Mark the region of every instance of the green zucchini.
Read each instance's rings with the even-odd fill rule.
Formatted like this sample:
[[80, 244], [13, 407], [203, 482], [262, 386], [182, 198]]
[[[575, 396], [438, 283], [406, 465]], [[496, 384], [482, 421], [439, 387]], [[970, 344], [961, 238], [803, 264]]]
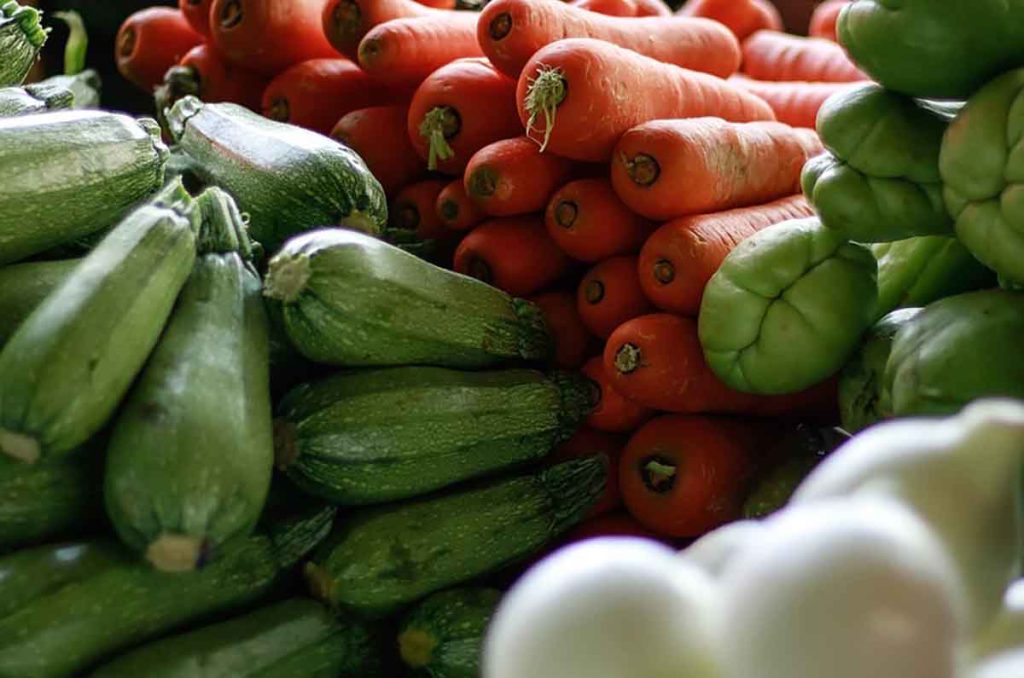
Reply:
[[301, 128], [270, 120], [237, 105], [224, 103], [204, 104], [190, 95], [178, 101], [168, 114], [168, 123], [173, 137], [181, 150], [195, 160], [194, 170], [201, 180], [228, 190], [250, 218], [251, 236], [271, 254], [290, 236], [316, 228], [345, 223], [372, 234], [380, 233], [387, 222], [387, 206], [383, 189], [358, 155], [333, 139]]
[[530, 370], [463, 372], [431, 367], [401, 367], [379, 370], [344, 372], [319, 382], [299, 386], [283, 400], [275, 427], [275, 444], [278, 464], [302, 489], [339, 504], [373, 504], [417, 496], [471, 478], [541, 458], [574, 433], [595, 404], [593, 383], [578, 375], [560, 373], [549, 376]]
[[25, 319], [73, 270], [80, 263], [79, 259], [23, 263], [0, 268], [0, 348], [5, 344]]
[[283, 304], [283, 318], [288, 337], [304, 356], [316, 362], [352, 366], [376, 366], [420, 364], [459, 368], [483, 368], [507, 360], [544, 360], [551, 351], [551, 340], [538, 308], [474, 279], [441, 269], [397, 248], [352, 230], [324, 229], [293, 238], [270, 262], [264, 293]]
[[77, 110], [0, 119], [0, 164], [4, 171], [4, 180], [0, 184], [0, 264], [11, 263], [102, 231], [113, 225], [134, 205], [159, 189], [163, 182], [163, 169], [168, 150], [161, 140], [158, 126], [151, 119], [135, 120], [126, 116], [104, 112]]
[[177, 571], [194, 569], [230, 538], [250, 533], [261, 513], [274, 467], [268, 365], [267, 323], [259, 276], [245, 258], [248, 247], [242, 218], [229, 195], [213, 187], [195, 199], [195, 207], [202, 215], [198, 258], [164, 332], [113, 427], [107, 458], [105, 490], [106, 510], [120, 538], [161, 570]]
[[465, 588], [449, 590], [432, 595], [412, 609], [403, 620], [398, 639], [401, 656], [408, 667], [435, 678], [477, 678], [480, 674], [482, 646], [488, 625], [501, 599], [501, 591], [485, 588]]
[[32, 7], [24, 6], [13, 0], [0, 0], [0, 87], [18, 85], [23, 82], [38, 57], [40, 50], [47, 40], [48, 30], [41, 25], [39, 11]]
[[95, 108], [99, 103], [99, 76], [95, 71], [89, 70], [73, 76], [55, 76], [41, 82], [20, 87], [9, 86], [0, 88], [0, 118], [34, 114], [57, 110], [76, 108]]
[[328, 678], [340, 677], [363, 678], [379, 674], [379, 657], [371, 629], [364, 623], [354, 618], [334, 616], [321, 604], [308, 599], [294, 598], [259, 609], [249, 614], [150, 644], [116, 659], [90, 674], [92, 678], [191, 678], [198, 676], [213, 678], [279, 677]]
[[597, 456], [565, 462], [534, 473], [521, 475], [431, 498], [368, 510], [340, 522], [306, 565], [306, 575], [313, 595], [332, 605], [374, 615], [390, 613], [433, 592], [471, 580], [536, 553], [564, 531], [578, 523], [604, 492], [607, 460]]
[[29, 463], [66, 454], [96, 434], [111, 417], [160, 336], [179, 291], [188, 276], [196, 256], [196, 243], [190, 218], [186, 218], [188, 196], [179, 185], [165, 190], [158, 201], [172, 201], [171, 207], [147, 203], [122, 221], [23, 323], [0, 352], [0, 452]]
[[102, 83], [100, 76], [95, 70], [87, 69], [73, 75], [56, 75], [35, 84], [26, 86], [27, 90], [40, 92], [63, 90], [71, 92], [73, 98], [71, 107], [77, 109], [99, 108]]
[[[178, 575], [157, 571], [117, 545], [86, 542], [73, 545], [49, 546], [0, 558], [0, 570], [35, 590], [31, 596], [20, 595], [16, 605], [5, 605], [6, 613], [0, 619], [0, 675], [25, 677], [66, 675], [80, 672], [120, 651], [165, 634], [209, 619], [212, 615], [236, 610], [266, 597], [282, 580], [282, 576], [326, 533], [333, 511], [320, 508], [275, 525], [272, 531], [240, 539], [225, 547], [219, 559], [200, 571]], [[89, 566], [71, 567], [65, 554], [96, 551]], [[54, 576], [53, 570], [66, 571], [74, 568], [73, 576]], [[0, 602], [4, 599], [3, 581], [0, 577]]]

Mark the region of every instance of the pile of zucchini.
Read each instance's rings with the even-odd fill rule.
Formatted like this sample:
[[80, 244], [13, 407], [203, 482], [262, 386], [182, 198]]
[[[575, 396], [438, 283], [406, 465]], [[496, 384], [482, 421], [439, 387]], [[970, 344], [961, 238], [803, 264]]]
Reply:
[[[442, 676], [476, 676], [482, 635], [511, 572], [583, 518], [605, 489], [606, 461], [598, 456], [545, 466], [542, 458], [575, 432], [596, 402], [595, 384], [576, 374], [543, 371], [552, 342], [537, 307], [474, 280], [442, 269], [380, 239], [387, 216], [383, 190], [358, 156], [332, 139], [267, 120], [237, 106], [183, 99], [165, 114], [169, 136], [153, 121], [77, 106], [94, 104], [89, 75], [24, 88], [13, 75], [0, 93], [0, 404], [0, 580], [0, 676], [393, 675], [402, 668]], [[9, 2], [1, 4], [0, 36], [27, 20]]]

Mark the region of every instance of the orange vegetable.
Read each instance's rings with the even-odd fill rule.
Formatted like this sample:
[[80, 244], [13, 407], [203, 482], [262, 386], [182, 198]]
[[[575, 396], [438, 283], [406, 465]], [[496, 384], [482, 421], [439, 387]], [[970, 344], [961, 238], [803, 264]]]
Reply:
[[490, 143], [520, 135], [522, 130], [515, 104], [516, 82], [496, 70], [485, 58], [470, 58], [457, 60], [441, 67], [428, 76], [417, 89], [411, 104], [408, 122], [408, 134], [421, 157], [428, 162], [428, 167], [448, 174], [461, 175], [473, 154]]
[[180, 10], [193, 29], [201, 35], [208, 38], [210, 35], [210, 7], [213, 0], [178, 0], [178, 5]]
[[584, 426], [580, 428], [574, 436], [557, 447], [548, 458], [548, 463], [555, 464], [577, 458], [599, 455], [605, 455], [609, 463], [609, 469], [604, 496], [589, 510], [588, 517], [594, 517], [605, 514], [621, 506], [621, 496], [618, 489], [617, 470], [625, 440], [619, 437]]
[[324, 7], [321, 19], [324, 33], [328, 40], [337, 51], [352, 59], [357, 59], [359, 44], [368, 31], [376, 26], [394, 19], [426, 16], [438, 10], [412, 0], [328, 0]]
[[660, 16], [671, 16], [671, 11], [662, 0], [574, 0], [571, 4], [576, 7], [610, 16], [631, 17]]
[[695, 317], [699, 310], [705, 286], [731, 251], [742, 241], [759, 230], [790, 219], [808, 217], [814, 215], [813, 206], [801, 195], [794, 195], [766, 204], [714, 213], [685, 217], [668, 222], [654, 232], [641, 249], [639, 260], [639, 274], [640, 284], [645, 294], [659, 309]]
[[439, 11], [417, 18], [396, 19], [376, 26], [367, 33], [359, 44], [358, 57], [360, 65], [369, 73], [382, 82], [396, 86], [416, 87], [437, 69], [459, 58], [484, 56], [476, 40], [476, 14], [472, 12], [457, 12]]
[[577, 310], [575, 296], [567, 290], [554, 289], [533, 296], [528, 299], [539, 307], [553, 339], [555, 350], [553, 366], [562, 369], [579, 369], [597, 346], [596, 340], [583, 323]]
[[815, 8], [810, 21], [809, 36], [833, 41], [837, 41], [836, 25], [839, 15], [844, 7], [850, 4], [851, 0], [826, 0]]
[[666, 64], [613, 44], [591, 39], [567, 39], [544, 47], [532, 57], [520, 78], [517, 91], [519, 114], [529, 136], [553, 153], [578, 160], [608, 162], [619, 137], [634, 126], [657, 119], [714, 116], [737, 122], [775, 119], [771, 109], [764, 101], [716, 77]]
[[539, 217], [534, 215], [490, 220], [480, 225], [464, 237], [455, 254], [454, 268], [457, 272], [472, 276], [518, 297], [531, 295], [548, 286], [563, 276], [569, 268], [570, 262], [549, 237]]
[[721, 211], [747, 205], [763, 203], [799, 192], [801, 171], [806, 161], [823, 150], [817, 133], [774, 122], [730, 123], [715, 117], [653, 121], [631, 129], [622, 136], [614, 152], [611, 171], [612, 183], [618, 196], [633, 211], [651, 219], [666, 220], [692, 214]]
[[818, 111], [830, 96], [861, 85], [854, 83], [759, 81], [740, 75], [734, 75], [728, 81], [764, 99], [773, 110], [778, 121], [796, 127], [815, 129]]
[[202, 101], [211, 103], [222, 102], [236, 103], [256, 111], [260, 111], [262, 94], [268, 83], [267, 79], [259, 74], [236, 66], [223, 60], [217, 52], [208, 44], [200, 44], [188, 52], [177, 66], [169, 70], [165, 76], [165, 83], [170, 88], [168, 104], [188, 94], [196, 94]]
[[597, 430], [614, 433], [627, 433], [634, 430], [654, 414], [653, 410], [628, 400], [611, 385], [601, 356], [596, 356], [587, 361], [582, 372], [597, 385], [600, 391], [600, 398], [597, 406], [587, 419], [587, 424]]
[[784, 27], [782, 16], [770, 0], [690, 0], [677, 13], [684, 16], [702, 17], [715, 20], [727, 26], [741, 42], [756, 31], [764, 29], [781, 31]]
[[652, 230], [651, 224], [629, 210], [615, 194], [609, 181], [602, 178], [584, 178], [567, 183], [550, 198], [546, 211], [545, 221], [549, 234], [566, 254], [580, 261], [597, 262], [617, 255], [633, 253], [638, 250]]
[[743, 61], [742, 72], [753, 79], [768, 81], [853, 82], [869, 79], [867, 75], [858, 69], [839, 44], [818, 38], [807, 38], [769, 30], [762, 30], [751, 35], [743, 44]]
[[361, 156], [373, 175], [379, 180], [388, 196], [392, 196], [401, 188], [415, 181], [427, 172], [425, 164], [415, 151], [405, 132], [408, 110], [406, 106], [380, 106], [357, 110], [344, 115], [331, 132], [331, 136], [348, 146]]
[[439, 194], [436, 206], [436, 210], [439, 217], [449, 231], [469, 231], [486, 218], [485, 214], [480, 210], [466, 192], [463, 179], [459, 178], [450, 182]]
[[154, 88], [163, 82], [166, 72], [181, 61], [190, 50], [203, 41], [202, 36], [194, 30], [180, 10], [166, 7], [152, 7], [133, 13], [120, 26], [116, 39], [115, 57], [119, 73], [138, 88], [151, 93]]
[[419, 239], [439, 239], [449, 234], [444, 224], [437, 214], [436, 207], [438, 196], [447, 183], [445, 180], [428, 179], [407, 186], [401, 190], [393, 201], [390, 214], [393, 228], [409, 231], [414, 231]]
[[[564, 539], [564, 544], [574, 543], [586, 539], [613, 536], [627, 536], [661, 540], [656, 534], [642, 525], [624, 511], [616, 511], [611, 513], [600, 515], [582, 522], [575, 528], [569, 531]], [[617, 475], [617, 470], [613, 475]]]
[[456, 5], [455, 0], [416, 0], [416, 2], [427, 7], [448, 10], [455, 9]]
[[577, 303], [580, 316], [588, 329], [598, 337], [607, 338], [620, 325], [626, 321], [654, 310], [651, 303], [644, 295], [639, 282], [636, 256], [627, 255], [610, 258], [594, 266], [583, 278], [578, 286]]
[[508, 216], [533, 212], [544, 209], [552, 193], [568, 179], [575, 166], [574, 162], [549, 153], [542, 153], [537, 145], [525, 136], [499, 141], [486, 146], [473, 155], [466, 168], [465, 179], [465, 191], [483, 212], [497, 216]]

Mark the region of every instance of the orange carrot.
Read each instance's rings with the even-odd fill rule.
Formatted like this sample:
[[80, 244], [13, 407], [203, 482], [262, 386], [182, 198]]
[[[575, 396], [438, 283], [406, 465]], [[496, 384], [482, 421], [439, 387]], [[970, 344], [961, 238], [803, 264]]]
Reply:
[[579, 317], [575, 297], [570, 291], [557, 289], [546, 291], [528, 299], [539, 307], [554, 341], [555, 351], [553, 366], [562, 369], [579, 369], [596, 346], [596, 341]]
[[761, 427], [746, 421], [728, 418], [669, 415], [652, 420], [635, 433], [628, 442], [619, 464], [619, 481], [626, 509], [644, 526], [665, 537], [697, 537], [723, 524], [739, 518], [743, 502], [755, 473], [757, 453], [762, 445]]
[[[498, 69], [517, 78], [529, 60], [541, 48], [567, 38], [590, 38], [604, 41], [645, 55], [659, 61], [724, 77], [735, 73], [739, 67], [741, 56], [737, 39], [718, 23], [707, 20], [682, 17], [667, 17], [626, 18], [601, 15], [555, 0], [493, 0], [481, 14], [477, 31], [480, 46]], [[640, 92], [623, 91], [621, 96], [641, 96]]]
[[771, 109], [764, 101], [716, 77], [666, 64], [613, 44], [591, 39], [568, 39], [551, 44], [534, 54], [521, 76], [516, 90], [520, 117], [530, 136], [554, 153], [577, 160], [606, 162], [610, 159], [615, 145], [621, 135], [639, 124], [659, 119], [714, 116], [737, 122], [775, 119]]
[[611, 170], [612, 184], [620, 199], [633, 211], [651, 219], [666, 220], [692, 214], [722, 211], [737, 207], [763, 203], [799, 192], [801, 170], [807, 160], [821, 152], [822, 146], [816, 132], [773, 122], [730, 123], [714, 117], [653, 121], [631, 129], [622, 136], [615, 149]]
[[396, 191], [419, 178], [427, 171], [425, 165], [413, 148], [405, 132], [408, 109], [404, 106], [383, 106], [366, 108], [349, 113], [342, 117], [332, 131], [331, 136], [353, 149], [365, 162], [373, 175], [379, 180], [388, 196], [394, 195]]
[[610, 16], [629, 17], [664, 16], [671, 16], [671, 11], [662, 0], [573, 0], [572, 5], [576, 7]]
[[683, 16], [701, 17], [716, 20], [728, 27], [741, 42], [755, 32], [764, 29], [781, 31], [784, 27], [782, 16], [770, 0], [691, 0], [676, 13]]
[[[585, 520], [566, 534], [562, 542], [562, 546], [588, 539], [615, 536], [623, 536], [643, 538], [659, 541], [665, 541], [653, 532], [642, 525], [625, 511], [614, 511]], [[617, 485], [617, 467], [610, 477], [615, 477]]]
[[380, 81], [393, 85], [415, 87], [437, 69], [459, 58], [484, 56], [476, 40], [476, 14], [472, 12], [457, 12], [439, 11], [419, 18], [396, 19], [377, 26], [370, 30], [359, 44], [358, 57], [360, 65]]
[[393, 228], [415, 232], [418, 239], [439, 239], [449, 234], [444, 224], [437, 215], [436, 206], [438, 196], [447, 183], [445, 180], [428, 179], [407, 186], [400, 191], [393, 202], [390, 214]]
[[578, 286], [577, 299], [579, 314], [588, 329], [598, 337], [607, 338], [620, 325], [626, 321], [653, 311], [653, 307], [641, 289], [637, 271], [637, 256], [628, 255], [610, 258], [594, 266], [583, 278]]
[[210, 38], [210, 7], [213, 0], [178, 0], [178, 5], [180, 10], [194, 30], [206, 38]]
[[742, 72], [753, 79], [768, 81], [854, 82], [865, 80], [869, 77], [858, 69], [839, 44], [827, 40], [796, 36], [776, 31], [762, 30], [751, 35], [743, 44], [743, 63]]
[[321, 16], [326, 0], [289, 0], [285, 2], [268, 2], [264, 0], [214, 0], [209, 11], [212, 42], [228, 61], [272, 77], [300, 62], [320, 58], [337, 58], [338, 54], [327, 41], [322, 29]]
[[417, 3], [425, 6], [431, 8], [447, 10], [451, 10], [456, 8], [456, 4], [455, 0], [415, 0]]
[[457, 232], [470, 230], [486, 218], [485, 214], [480, 210], [466, 192], [463, 179], [459, 178], [450, 182], [439, 194], [436, 206], [436, 210], [439, 217], [449, 231]]
[[517, 137], [496, 142], [485, 147], [472, 156], [466, 168], [465, 179], [466, 192], [483, 212], [497, 216], [508, 216], [538, 211], [544, 208], [551, 194], [567, 180], [575, 165], [572, 161], [551, 154], [541, 153], [537, 145], [526, 137]]
[[159, 104], [166, 107], [186, 95], [195, 95], [207, 103], [226, 102], [238, 104], [256, 111], [260, 110], [262, 94], [268, 83], [264, 76], [224, 61], [209, 44], [201, 44], [189, 51], [178, 65], [169, 70], [163, 79], [167, 90]]
[[588, 517], [596, 517], [612, 511], [621, 506], [621, 496], [618, 489], [617, 474], [618, 465], [625, 443], [624, 438], [583, 426], [572, 437], [557, 447], [547, 459], [548, 464], [555, 464], [577, 458], [604, 455], [609, 461], [609, 470], [604, 494], [588, 513]]
[[368, 31], [376, 26], [394, 19], [426, 16], [438, 11], [413, 0], [328, 0], [321, 16], [323, 30], [328, 40], [336, 50], [352, 59], [357, 59], [359, 44]]
[[844, 7], [850, 4], [851, 0], [826, 0], [815, 8], [810, 21], [809, 36], [830, 40], [836, 43], [837, 39], [836, 27], [839, 15]]
[[651, 224], [633, 213], [618, 199], [607, 179], [591, 178], [577, 180], [566, 184], [553, 195], [547, 206], [545, 221], [548, 232], [562, 250], [574, 259], [593, 263], [618, 255], [637, 252], [652, 230]]
[[778, 121], [796, 127], [815, 129], [817, 113], [827, 99], [835, 94], [861, 85], [856, 83], [758, 81], [741, 75], [734, 75], [728, 81], [764, 99], [773, 110]]
[[659, 309], [694, 317], [698, 313], [705, 286], [731, 251], [742, 241], [757, 231], [789, 219], [813, 216], [813, 208], [802, 195], [794, 195], [771, 203], [722, 212], [685, 217], [665, 223], [644, 244], [639, 257], [639, 274], [640, 284], [645, 294]]
[[519, 135], [522, 131], [515, 104], [516, 82], [496, 70], [485, 58], [458, 59], [434, 71], [417, 89], [411, 104], [408, 125], [408, 133], [417, 151], [428, 163], [428, 167], [448, 174], [461, 175], [473, 154], [490, 143]]
[[472, 231], [462, 240], [455, 254], [454, 268], [457, 272], [469, 275], [501, 289], [514, 296], [523, 297], [536, 293], [562, 277], [569, 269], [570, 261], [557, 247], [547, 234], [540, 217], [535, 216], [495, 219], [485, 222]]
[[203, 41], [202, 36], [193, 29], [180, 10], [166, 7], [152, 7], [133, 13], [120, 26], [116, 39], [115, 57], [119, 73], [139, 88], [150, 93], [162, 82], [167, 71], [174, 66], [194, 47]]
[[582, 373], [595, 383], [600, 393], [598, 404], [587, 418], [587, 424], [598, 430], [614, 433], [626, 433], [634, 430], [654, 415], [652, 410], [629, 400], [614, 389], [610, 382], [601, 356], [596, 356], [587, 361]]

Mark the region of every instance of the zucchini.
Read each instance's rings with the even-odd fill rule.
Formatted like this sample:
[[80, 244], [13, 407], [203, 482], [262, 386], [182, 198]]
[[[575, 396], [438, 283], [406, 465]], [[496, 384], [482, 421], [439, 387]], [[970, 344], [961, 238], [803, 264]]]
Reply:
[[357, 619], [335, 616], [322, 605], [309, 599], [293, 598], [258, 610], [249, 614], [150, 644], [116, 659], [89, 675], [93, 678], [191, 678], [198, 676], [213, 678], [279, 677], [328, 678], [340, 677], [363, 678], [380, 674], [379, 655], [370, 627]]
[[339, 229], [324, 229], [293, 238], [270, 262], [264, 294], [283, 304], [283, 318], [288, 337], [304, 356], [316, 362], [352, 366], [378, 366], [419, 364], [459, 368], [481, 368], [509, 360], [544, 360], [551, 351], [551, 340], [538, 308], [477, 280], [441, 269], [397, 248], [357, 232]]
[[557, 373], [550, 376], [531, 370], [463, 372], [431, 367], [403, 367], [342, 373], [316, 383], [301, 385], [283, 400], [275, 427], [275, 444], [278, 464], [300, 488], [338, 504], [373, 504], [416, 496], [471, 478], [541, 458], [576, 431], [596, 401], [592, 382], [581, 376]]
[[168, 114], [168, 123], [172, 135], [181, 150], [193, 159], [195, 172], [201, 180], [229, 191], [249, 216], [252, 236], [271, 254], [290, 236], [316, 228], [344, 223], [372, 234], [380, 233], [387, 222], [387, 207], [383, 188], [356, 153], [331, 138], [297, 127], [270, 120], [241, 106], [225, 103], [205, 104], [189, 95], [177, 102]]
[[605, 491], [607, 459], [599, 456], [569, 461], [534, 473], [521, 475], [435, 497], [363, 511], [337, 525], [304, 569], [313, 595], [332, 605], [374, 615], [386, 614], [439, 590], [459, 584], [532, 556], [566, 530], [579, 522]]
[[0, 0], [0, 87], [20, 84], [25, 79], [39, 55], [40, 50], [47, 40], [48, 30], [41, 26], [39, 11], [32, 7], [22, 6], [14, 0]]
[[27, 85], [26, 89], [39, 92], [63, 90], [71, 92], [73, 97], [71, 107], [77, 109], [99, 108], [102, 83], [100, 76], [95, 70], [87, 69], [73, 75], [56, 75], [33, 85]]
[[[22, 324], [0, 352], [0, 452], [27, 463], [66, 454], [96, 434], [111, 417], [157, 341], [197, 254], [191, 221], [186, 217], [188, 196], [180, 186], [170, 186], [155, 203], [142, 206], [120, 223]], [[172, 206], [162, 206], [162, 201], [170, 201]]]
[[0, 268], [0, 348], [5, 344], [25, 319], [74, 269], [81, 261], [77, 259], [23, 263]]
[[108, 515], [121, 539], [160, 569], [171, 571], [191, 570], [207, 560], [227, 539], [251, 532], [261, 512], [274, 468], [268, 365], [267, 323], [259, 277], [248, 258], [251, 254], [241, 217], [231, 196], [213, 187], [195, 199], [195, 208], [201, 216], [198, 258], [165, 331], [112, 428], [105, 478], [105, 498]]
[[0, 87], [0, 118], [34, 114], [73, 108], [95, 108], [99, 103], [99, 77], [95, 71], [89, 70], [73, 76], [55, 76], [41, 82], [20, 87]]
[[482, 648], [488, 625], [501, 599], [501, 591], [485, 588], [465, 588], [446, 591], [432, 595], [416, 606], [403, 620], [398, 639], [401, 656], [408, 667], [436, 678], [477, 678], [480, 674]]
[[76, 110], [0, 119], [0, 164], [4, 171], [4, 180], [0, 184], [0, 264], [11, 263], [102, 231], [113, 225], [134, 205], [159, 189], [163, 182], [165, 160], [168, 153], [155, 122], [147, 119], [137, 121], [129, 117], [105, 112]]
[[[263, 598], [281, 582], [281, 578], [327, 531], [333, 511], [319, 508], [275, 525], [271, 531], [237, 540], [223, 549], [220, 558], [199, 572], [173, 574], [157, 571], [114, 544], [86, 543], [45, 547], [0, 558], [0, 572], [19, 578], [36, 591], [31, 597], [20, 596], [20, 605], [6, 605], [8, 611], [0, 620], [0, 675], [25, 677], [66, 675], [80, 672], [124, 649], [207, 619], [216, 614], [236, 610]], [[76, 568], [73, 580], [66, 576], [55, 583], [52, 570], [66, 571], [69, 567], [62, 555], [70, 551], [103, 553], [88, 567]], [[4, 592], [0, 578], [0, 602]]]

